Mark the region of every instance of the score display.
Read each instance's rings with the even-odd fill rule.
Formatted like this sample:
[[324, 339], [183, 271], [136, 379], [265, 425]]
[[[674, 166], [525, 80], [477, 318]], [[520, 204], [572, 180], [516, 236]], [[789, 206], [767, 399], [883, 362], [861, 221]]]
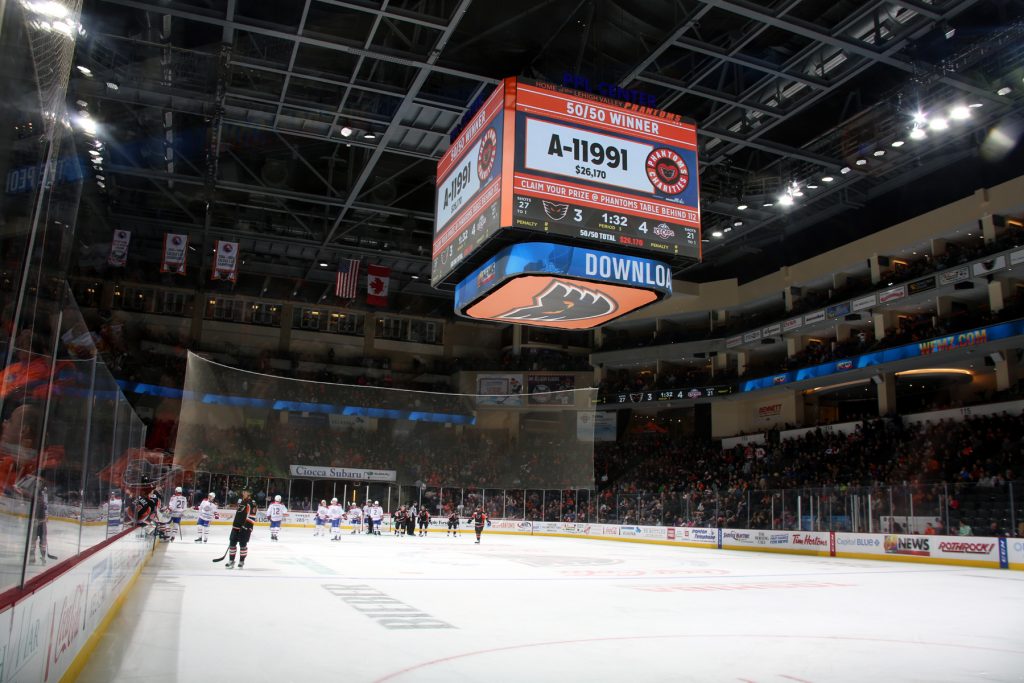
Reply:
[[635, 250], [694, 260], [700, 260], [700, 224], [695, 126], [657, 112], [644, 112], [611, 103], [591, 100], [554, 88], [519, 82], [516, 87], [512, 226], [554, 234], [587, 242], [612, 243]]
[[501, 248], [496, 238], [506, 230], [536, 234], [541, 239], [648, 256], [672, 263], [700, 261], [701, 247], [696, 127], [675, 115], [544, 84], [508, 78], [497, 87], [438, 162], [435, 223], [431, 282], [434, 286], [454, 284]]

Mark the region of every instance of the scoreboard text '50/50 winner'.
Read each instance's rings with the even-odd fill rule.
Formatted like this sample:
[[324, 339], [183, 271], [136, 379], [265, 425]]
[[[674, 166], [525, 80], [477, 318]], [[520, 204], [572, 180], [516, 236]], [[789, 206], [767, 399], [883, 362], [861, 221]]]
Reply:
[[677, 115], [550, 85], [509, 78], [497, 87], [439, 161], [432, 273], [433, 286], [456, 289], [456, 310], [464, 316], [570, 329], [584, 329], [600, 325], [671, 295], [671, 267], [701, 260], [696, 128]]

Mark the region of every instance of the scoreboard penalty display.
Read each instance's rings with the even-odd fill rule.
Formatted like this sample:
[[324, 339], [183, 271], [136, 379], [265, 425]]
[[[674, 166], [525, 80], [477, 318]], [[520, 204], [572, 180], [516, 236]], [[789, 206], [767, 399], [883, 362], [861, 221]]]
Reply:
[[467, 317], [567, 329], [590, 329], [671, 295], [672, 267], [701, 260], [701, 247], [696, 126], [677, 115], [543, 83], [509, 77], [495, 89], [438, 162], [431, 285], [455, 290], [457, 313]]

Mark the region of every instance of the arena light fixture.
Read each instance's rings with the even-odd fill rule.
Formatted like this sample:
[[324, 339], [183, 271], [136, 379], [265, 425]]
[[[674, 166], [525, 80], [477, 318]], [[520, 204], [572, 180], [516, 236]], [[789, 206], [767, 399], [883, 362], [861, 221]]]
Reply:
[[913, 115], [913, 120], [915, 124], [922, 125], [927, 123], [928, 119], [927, 115], [923, 111], [919, 110]]
[[727, 227], [723, 229], [724, 234], [725, 233], [728, 233], [732, 231], [734, 229], [731, 227]]
[[1003, 96], [1009, 95], [1012, 90], [1009, 86], [1003, 86], [996, 91], [996, 95]]
[[720, 230], [716, 230], [711, 233], [712, 237], [716, 238], [720, 238], [722, 237], [724, 233]]
[[82, 65], [77, 66], [78, 71], [87, 77], [92, 77], [92, 71], [88, 68]]
[[101, 156], [99, 151], [95, 150], [90, 150], [89, 149], [88, 154], [94, 157], [99, 157]]
[[111, 81], [107, 81], [109, 82], [106, 82], [106, 87], [110, 90], [115, 92], [119, 90], [119, 85], [115, 82]]
[[970, 108], [964, 105], [956, 105], [950, 111], [949, 118], [955, 120], [967, 120], [971, 115]]
[[792, 195], [786, 193], [778, 197], [778, 203], [782, 206], [788, 207], [794, 205], [794, 200]]
[[763, 207], [767, 208], [770, 207], [771, 207], [775, 204], [772, 202], [765, 202], [764, 204], [763, 202]]
[[86, 101], [79, 99], [80, 100], [76, 100], [76, 104], [80, 107], [85, 108], [89, 105]]
[[815, 183], [809, 183], [805, 186], [809, 189], [818, 189], [819, 185]]
[[737, 205], [737, 210], [738, 210], [742, 211], [748, 209], [748, 204], [744, 204], [740, 203], [742, 204]]
[[902, 140], [896, 140], [891, 143], [891, 147], [896, 148], [900, 148], [906, 143]]
[[928, 124], [929, 128], [934, 131], [942, 131], [948, 129], [949, 125], [948, 120], [943, 117], [937, 117], [930, 120]]
[[858, 158], [855, 162], [857, 166], [862, 166], [867, 164], [867, 159], [862, 158]]
[[319, 266], [323, 268], [326, 268], [330, 265], [326, 262], [321, 262], [320, 261]]
[[21, 3], [26, 9], [37, 14], [51, 18], [60, 19], [67, 17], [70, 13], [69, 9], [55, 0], [40, 0], [35, 2], [29, 1]]
[[969, 370], [960, 368], [921, 368], [916, 369], [901, 371], [894, 373], [897, 377], [939, 374], [951, 374], [968, 376], [972, 376], [975, 374]]
[[363, 135], [363, 138], [368, 140], [372, 140], [376, 138], [376, 135], [372, 132], [368, 132]]
[[347, 126], [343, 126], [340, 130], [340, 134], [345, 138], [350, 137], [353, 133], [353, 129]]
[[841, 174], [845, 175], [849, 173], [852, 169], [848, 166], [845, 166], [840, 169]]
[[973, 109], [980, 108], [984, 106], [983, 103], [977, 102], [975, 102], [968, 105], [968, 108]]
[[829, 175], [826, 175], [821, 178], [822, 182], [830, 183], [834, 181], [834, 177]]
[[915, 127], [910, 134], [910, 138], [914, 140], [924, 140], [927, 136], [926, 131], [920, 127]]
[[733, 227], [741, 227], [743, 224], [743, 222], [739, 220], [733, 222]]
[[881, 157], [884, 156], [886, 152], [880, 149], [873, 152], [873, 156], [877, 157]]

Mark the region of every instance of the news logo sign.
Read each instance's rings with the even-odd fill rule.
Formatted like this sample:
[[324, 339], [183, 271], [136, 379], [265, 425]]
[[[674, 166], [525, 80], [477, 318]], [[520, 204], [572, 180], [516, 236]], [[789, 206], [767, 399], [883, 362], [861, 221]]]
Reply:
[[927, 537], [915, 536], [909, 536], [887, 535], [884, 540], [883, 545], [885, 554], [891, 554], [924, 557], [929, 557], [931, 553], [930, 541]]

